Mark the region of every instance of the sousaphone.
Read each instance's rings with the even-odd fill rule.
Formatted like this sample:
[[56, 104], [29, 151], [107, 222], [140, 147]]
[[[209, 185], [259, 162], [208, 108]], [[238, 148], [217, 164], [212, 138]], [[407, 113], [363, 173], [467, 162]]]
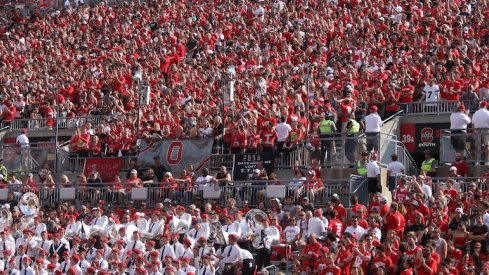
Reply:
[[20, 229], [22, 230], [27, 228], [30, 227], [38, 213], [40, 204], [39, 203], [39, 199], [38, 197], [35, 193], [29, 192], [23, 194], [18, 203], [18, 206], [23, 215], [21, 219]]
[[2, 231], [6, 228], [10, 227], [12, 225], [13, 221], [12, 215], [9, 209], [9, 206], [7, 205], [2, 205], [0, 209], [0, 230]]

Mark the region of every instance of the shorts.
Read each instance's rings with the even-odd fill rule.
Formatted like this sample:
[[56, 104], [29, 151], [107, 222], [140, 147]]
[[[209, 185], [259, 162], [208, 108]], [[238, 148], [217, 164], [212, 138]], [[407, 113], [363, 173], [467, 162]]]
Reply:
[[381, 192], [381, 189], [377, 178], [368, 178], [368, 193], [370, 194], [374, 194], [378, 192]]
[[396, 177], [394, 176], [390, 176], [388, 180], [388, 187], [389, 191], [391, 191], [395, 190], [396, 186]]

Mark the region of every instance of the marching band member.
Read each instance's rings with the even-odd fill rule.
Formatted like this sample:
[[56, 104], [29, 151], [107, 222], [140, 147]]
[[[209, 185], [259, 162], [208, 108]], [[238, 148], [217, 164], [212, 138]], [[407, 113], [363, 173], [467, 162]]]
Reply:
[[30, 229], [26, 229], [24, 230], [23, 231], [23, 237], [18, 238], [16, 241], [16, 246], [23, 245], [27, 248], [26, 249], [25, 254], [30, 257], [32, 258], [35, 256], [37, 243], [32, 237], [33, 233]]
[[176, 258], [175, 255], [174, 247], [173, 246], [169, 244], [169, 240], [170, 236], [169, 234], [164, 234], [160, 239], [160, 244], [161, 248], [159, 250], [159, 259], [162, 263], [166, 256], [171, 256], [172, 258]]
[[237, 244], [238, 236], [234, 234], [230, 234], [228, 238], [229, 240], [229, 245], [225, 247], [221, 254], [217, 257], [220, 259], [219, 263], [219, 267], [223, 275], [235, 275], [237, 263], [243, 260], [241, 250]]
[[0, 260], [0, 271], [7, 271], [7, 270], [9, 267], [9, 261], [14, 258], [10, 257], [12, 256], [12, 251], [8, 249], [4, 250], [3, 251], [3, 258], [4, 259]]
[[197, 275], [215, 275], [215, 268], [211, 263], [210, 256], [205, 254], [201, 257], [201, 264], [198, 272]]
[[108, 217], [102, 214], [101, 208], [95, 207], [93, 208], [92, 209], [92, 216], [93, 216], [92, 220], [89, 225], [92, 226], [96, 225], [103, 229], [107, 227], [108, 225]]
[[203, 237], [207, 238], [209, 237], [208, 233], [201, 225], [196, 218], [193, 218], [192, 221], [192, 228], [186, 233], [187, 237], [187, 239], [191, 239], [194, 243], [200, 238]]
[[188, 257], [192, 259], [194, 258], [194, 255], [192, 247], [192, 241], [190, 239], [186, 238], [183, 243], [184, 250], [180, 258]]
[[[188, 213], [185, 212], [185, 207], [183, 206], [177, 206], [176, 211], [176, 215], [173, 215], [172, 223], [173, 221], [173, 223], [177, 222], [177, 219], [182, 221], [182, 223], [187, 225], [191, 225], [192, 221], [192, 216]], [[179, 241], [182, 243], [186, 232], [186, 229], [183, 227], [178, 227], [180, 228], [175, 228], [177, 233], [179, 234]]]
[[52, 244], [52, 241], [48, 239], [48, 235], [47, 231], [43, 231], [40, 235], [40, 239], [38, 242], [38, 244], [35, 250], [39, 255], [39, 251], [44, 250], [48, 251], [50, 248]]
[[177, 259], [181, 258], [185, 250], [184, 246], [179, 242], [179, 240], [180, 234], [174, 234], [170, 237], [172, 237], [172, 246], [174, 250], [175, 258], [176, 259]]
[[47, 227], [46, 228], [46, 224], [41, 222], [42, 221], [42, 217], [38, 215], [34, 219], [34, 223], [32, 227], [31, 226], [31, 231], [33, 231], [35, 236], [38, 237], [40, 236], [42, 232], [46, 231]]
[[141, 237], [140, 232], [136, 230], [136, 231], [133, 232], [133, 240], [129, 241], [127, 244], [126, 248], [133, 251], [136, 249], [138, 249], [144, 253], [145, 251], [145, 246], [143, 242], [141, 241]]
[[270, 265], [271, 247], [271, 243], [268, 237], [274, 235], [269, 225], [269, 220], [265, 218], [262, 222], [263, 228], [255, 230], [254, 234], [251, 237], [253, 241], [255, 250], [257, 254], [257, 259], [256, 264], [258, 269], [269, 266]]
[[[104, 259], [105, 251], [102, 249], [98, 249], [96, 255], [96, 257], [94, 261], [98, 263], [99, 270], [108, 270], [108, 262]], [[92, 263], [93, 265], [93, 262]]]
[[36, 274], [34, 270], [31, 266], [32, 261], [30, 257], [29, 256], [25, 256], [22, 258], [22, 262], [23, 266], [21, 270], [20, 269], [20, 274], [25, 275], [34, 275]]
[[16, 248], [15, 242], [12, 241], [7, 237], [11, 235], [8, 234], [8, 230], [4, 229], [5, 230], [0, 231], [0, 255], [2, 255], [2, 258], [5, 258], [5, 254], [4, 256], [3, 254], [5, 250], [9, 250], [11, 252], [15, 253], [15, 246]]
[[236, 223], [239, 225], [239, 229], [240, 235], [239, 234], [240, 239], [238, 241], [238, 245], [242, 248], [247, 250], [251, 249], [251, 243], [250, 234], [252, 233], [249, 225], [245, 218], [243, 216], [243, 212], [238, 210], [235, 214], [235, 218], [234, 223]]
[[181, 267], [179, 271], [183, 274], [189, 274], [187, 273], [191, 272], [195, 273], [196, 269], [196, 268], [190, 265], [190, 263], [192, 259], [189, 257], [183, 257], [181, 263]]
[[63, 260], [60, 265], [60, 268], [63, 273], [66, 273], [70, 266], [70, 260], [69, 253], [68, 251], [64, 251], [62, 256]]
[[149, 228], [147, 231], [148, 234], [154, 238], [159, 235], [162, 234], [163, 234], [165, 221], [164, 219], [160, 219], [159, 214], [161, 213], [160, 212], [156, 210], [152, 212], [151, 213], [151, 225], [150, 223]]

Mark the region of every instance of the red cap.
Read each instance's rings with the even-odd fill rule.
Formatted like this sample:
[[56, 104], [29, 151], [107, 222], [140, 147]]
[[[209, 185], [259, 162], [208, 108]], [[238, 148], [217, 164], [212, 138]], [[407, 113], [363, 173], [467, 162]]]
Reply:
[[192, 260], [191, 259], [190, 257], [183, 257], [182, 260], [188, 263]]
[[72, 257], [72, 261], [73, 260], [76, 262], [80, 261], [80, 257], [76, 254], [75, 253]]
[[370, 108], [370, 112], [377, 112], [378, 111], [378, 107], [374, 105], [375, 106], [371, 106]]
[[134, 253], [139, 255], [140, 254], [143, 252], [139, 249], [137, 248], [133, 250]]
[[190, 247], [192, 245], [192, 241], [191, 243], [190, 238], [189, 240], [188, 238], [184, 240], [184, 243], [185, 245]]
[[62, 255], [65, 256], [69, 256], [69, 251], [64, 251]]
[[198, 240], [198, 242], [206, 242], [207, 238], [202, 236], [202, 238], [201, 236]]
[[95, 267], [91, 266], [87, 268], [87, 272], [95, 272], [96, 271]]
[[102, 255], [106, 254], [104, 253], [106, 252], [102, 249], [97, 249], [96, 252], [101, 254]]
[[64, 273], [60, 270], [55, 270], [54, 274], [57, 275], [61, 275]]
[[461, 104], [458, 106], [458, 110], [461, 111], [465, 112], [466, 110], [465, 105]]
[[154, 246], [155, 246], [155, 242], [152, 240], [151, 240], [147, 242], [147, 245]]
[[47, 268], [50, 269], [55, 269], [56, 268], [56, 264], [55, 263], [51, 263], [47, 265]]
[[237, 240], [238, 238], [239, 237], [235, 234], [231, 234], [227, 237], [230, 239]]
[[12, 251], [8, 249], [7, 249], [3, 251], [4, 256], [5, 254], [10, 255], [11, 255]]
[[481, 101], [479, 105], [482, 109], [483, 108], [487, 107], [488, 103], [487, 101]]
[[156, 256], [156, 258], [159, 254], [160, 253], [156, 250], [155, 250], [151, 252], [150, 253], [151, 256]]

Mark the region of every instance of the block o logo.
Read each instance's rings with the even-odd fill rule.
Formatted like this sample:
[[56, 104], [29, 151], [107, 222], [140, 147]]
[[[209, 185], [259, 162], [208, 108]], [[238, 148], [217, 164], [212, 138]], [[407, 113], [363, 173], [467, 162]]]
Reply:
[[432, 142], [434, 137], [433, 133], [433, 129], [430, 127], [426, 127], [421, 130], [421, 141], [424, 143], [430, 143]]

